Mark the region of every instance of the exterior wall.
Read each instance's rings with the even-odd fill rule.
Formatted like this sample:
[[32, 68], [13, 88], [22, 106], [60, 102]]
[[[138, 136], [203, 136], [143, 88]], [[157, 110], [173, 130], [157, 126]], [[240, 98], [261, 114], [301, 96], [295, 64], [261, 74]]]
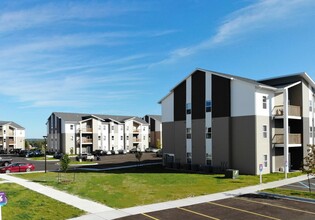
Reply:
[[230, 118], [228, 117], [222, 117], [218, 118], [213, 118], [212, 123], [212, 140], [213, 146], [212, 150], [213, 156], [213, 166], [222, 166], [229, 167], [230, 165], [230, 134]]
[[[171, 93], [166, 97], [162, 103], [162, 122], [170, 122], [174, 121], [174, 93]], [[163, 127], [162, 128], [163, 130]]]
[[240, 170], [241, 174], [256, 174], [256, 133], [256, 116], [241, 116], [239, 117], [231, 117], [231, 147], [232, 145], [231, 152], [232, 157], [231, 160], [232, 164], [230, 166], [231, 168]]
[[206, 164], [206, 149], [205, 147], [206, 145], [205, 140], [206, 142], [205, 129], [205, 120], [203, 119], [196, 119], [192, 121], [192, 144], [193, 148], [192, 149], [192, 164]]
[[234, 117], [247, 116], [251, 115], [255, 115], [255, 89], [254, 85], [238, 80], [232, 80], [231, 83], [231, 116]]

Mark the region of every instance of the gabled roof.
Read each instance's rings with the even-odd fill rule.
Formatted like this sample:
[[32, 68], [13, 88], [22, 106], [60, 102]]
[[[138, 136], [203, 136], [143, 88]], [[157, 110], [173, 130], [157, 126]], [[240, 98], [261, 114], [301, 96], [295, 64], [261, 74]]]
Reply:
[[162, 121], [162, 116], [160, 115], [144, 115], [154, 119], [158, 121]]
[[13, 127], [20, 129], [25, 129], [25, 128], [14, 122], [10, 121], [0, 121], [0, 126], [7, 125], [11, 125]]
[[60, 118], [66, 121], [80, 121], [84, 119], [91, 118], [97, 118], [101, 120], [105, 120], [107, 119], [115, 121], [119, 123], [122, 123], [127, 120], [133, 118], [139, 122], [143, 124], [148, 124], [140, 118], [139, 117], [131, 116], [123, 116], [111, 115], [93, 114], [72, 113], [55, 112], [51, 113], [55, 115], [55, 116]]
[[238, 76], [224, 73], [222, 73], [210, 70], [200, 69], [202, 68], [197, 68], [192, 72], [183, 80], [179, 83], [173, 88], [170, 91], [166, 96], [161, 99], [158, 103], [161, 104], [162, 101], [172, 93], [175, 88], [188, 78], [195, 73], [200, 72], [204, 72], [209, 73], [226, 78], [233, 80], [235, 79], [239, 80], [252, 84], [256, 86], [258, 86], [262, 87], [266, 89], [270, 89], [275, 90], [276, 88], [270, 86], [251, 79]]
[[313, 80], [304, 72], [299, 73], [295, 74], [277, 77], [272, 78], [263, 80], [258, 80], [258, 81], [234, 75], [208, 70], [197, 68], [183, 80], [179, 83], [164, 97], [158, 102], [159, 104], [172, 93], [175, 88], [188, 78], [195, 73], [199, 71], [206, 72], [219, 76], [227, 78], [233, 80], [235, 79], [243, 81], [265, 89], [268, 89], [276, 91], [278, 88], [282, 88], [289, 84], [300, 81], [302, 79], [303, 79], [310, 84], [313, 88], [315, 91], [315, 84]]

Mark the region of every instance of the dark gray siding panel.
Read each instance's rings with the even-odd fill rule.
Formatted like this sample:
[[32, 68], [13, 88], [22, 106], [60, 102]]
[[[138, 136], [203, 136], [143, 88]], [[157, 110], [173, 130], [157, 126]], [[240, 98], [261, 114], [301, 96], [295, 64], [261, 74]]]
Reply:
[[200, 71], [196, 71], [192, 76], [192, 119], [204, 119], [205, 117], [205, 72]]
[[166, 153], [175, 153], [175, 126], [174, 122], [164, 122], [162, 123], [163, 135], [163, 140], [162, 138], [163, 146], [163, 152]]
[[231, 118], [228, 117], [224, 118], [213, 118], [212, 123], [212, 144], [213, 164], [214, 166], [218, 166], [225, 165], [229, 166], [230, 164], [230, 119]]
[[255, 116], [244, 116], [242, 117], [235, 117], [231, 118], [231, 135], [232, 133], [231, 142], [231, 147], [232, 145], [231, 152], [232, 157], [231, 160], [231, 168], [240, 170], [241, 174], [256, 174], [255, 170], [256, 164], [255, 162], [256, 158], [256, 148], [255, 150], [256, 143], [256, 139], [255, 132], [256, 128], [255, 121]]
[[[182, 163], [186, 163], [186, 125], [184, 121], [176, 121], [175, 124], [174, 139], [175, 137], [175, 161], [178, 162]], [[163, 132], [164, 134], [164, 129]]]
[[231, 101], [231, 94], [230, 96], [231, 91], [230, 84], [230, 80], [225, 78], [214, 75], [212, 75], [212, 116], [213, 118], [220, 117], [230, 117], [230, 113], [231, 109], [230, 105]]
[[155, 131], [155, 120], [151, 118], [150, 119], [150, 129], [151, 131]]
[[204, 119], [200, 119], [198, 120], [192, 120], [192, 163], [195, 164], [205, 164], [206, 160], [205, 139], [205, 121]]
[[174, 121], [181, 121], [186, 120], [186, 81], [184, 81], [174, 89]]

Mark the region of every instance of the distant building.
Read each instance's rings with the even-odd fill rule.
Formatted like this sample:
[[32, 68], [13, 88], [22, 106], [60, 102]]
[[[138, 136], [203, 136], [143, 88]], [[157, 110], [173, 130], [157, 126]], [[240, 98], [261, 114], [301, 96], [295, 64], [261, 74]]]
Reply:
[[96, 150], [111, 151], [125, 151], [127, 152], [133, 148], [137, 148], [143, 152], [149, 145], [149, 124], [140, 118], [132, 116], [119, 116], [92, 114], [70, 113], [53, 112], [48, 119], [47, 124], [47, 145], [49, 150], [65, 153], [72, 153], [76, 154], [85, 153], [90, 153]]
[[162, 146], [162, 119], [161, 115], [145, 115], [143, 119], [150, 125], [150, 144], [149, 142], [150, 147], [159, 148], [163, 147]]
[[309, 145], [315, 143], [314, 123], [315, 113], [314, 107], [315, 97], [315, 83], [306, 73], [301, 73], [257, 81], [233, 75], [200, 69], [196, 69], [169, 92], [160, 102], [162, 109], [163, 139], [163, 151], [165, 160], [176, 162], [186, 166], [187, 164], [237, 169], [244, 174], [259, 174], [261, 169], [263, 173], [294, 170], [300, 169]]
[[17, 149], [25, 149], [25, 128], [11, 121], [0, 121], [0, 150], [2, 151], [9, 152], [10, 150]]

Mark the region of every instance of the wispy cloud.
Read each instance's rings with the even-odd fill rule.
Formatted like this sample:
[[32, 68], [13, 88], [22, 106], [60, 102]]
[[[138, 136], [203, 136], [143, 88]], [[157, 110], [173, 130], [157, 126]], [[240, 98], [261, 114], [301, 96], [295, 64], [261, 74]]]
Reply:
[[58, 4], [54, 4], [50, 3], [48, 4], [44, 4], [26, 9], [21, 10], [13, 10], [2, 13], [0, 12], [0, 33], [4, 32], [22, 30], [36, 27], [40, 27], [45, 25], [49, 23], [50, 24], [72, 20], [76, 19], [80, 20], [87, 19], [95, 19], [121, 15], [130, 12], [139, 11], [140, 9], [137, 5], [129, 4], [128, 5], [112, 4], [104, 2], [99, 3], [93, 2], [87, 2], [86, 5], [81, 2], [58, 2]]
[[154, 66], [158, 64], [169, 63], [176, 61], [181, 58], [193, 55], [201, 51], [210, 49], [225, 43], [230, 43], [239, 37], [248, 33], [251, 33], [257, 30], [265, 30], [277, 26], [281, 27], [285, 22], [287, 24], [293, 21], [299, 16], [304, 16], [308, 13], [313, 12], [315, 8], [315, 1], [311, 0], [262, 0], [257, 3], [251, 5], [237, 11], [228, 16], [218, 28], [216, 34], [195, 45], [176, 49], [170, 52], [169, 56], [165, 59], [152, 66]]

